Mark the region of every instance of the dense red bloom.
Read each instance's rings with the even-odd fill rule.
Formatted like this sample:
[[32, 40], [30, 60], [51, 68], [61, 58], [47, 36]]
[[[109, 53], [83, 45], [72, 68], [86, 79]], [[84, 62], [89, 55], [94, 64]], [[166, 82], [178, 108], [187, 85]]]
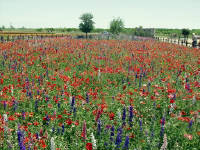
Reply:
[[2, 85], [3, 83], [3, 79], [1, 77], [0, 82]]
[[57, 118], [60, 119], [62, 118], [62, 115], [58, 115]]
[[13, 116], [10, 116], [9, 115], [8, 120], [13, 121], [17, 119]]
[[191, 119], [188, 117], [178, 117], [178, 120], [185, 122], [188, 122], [189, 123]]
[[86, 149], [88, 150], [92, 150], [92, 143], [87, 143], [86, 145]]
[[79, 121], [78, 120], [73, 123], [77, 126], [79, 125]]
[[71, 125], [72, 123], [72, 121], [69, 117], [66, 121], [67, 125]]
[[111, 113], [109, 113], [110, 120], [114, 120], [115, 115], [112, 111]]
[[37, 122], [32, 123], [35, 125], [33, 126], [38, 126], [40, 124]]
[[172, 103], [176, 102], [172, 99], [170, 101], [170, 103], [174, 104]]

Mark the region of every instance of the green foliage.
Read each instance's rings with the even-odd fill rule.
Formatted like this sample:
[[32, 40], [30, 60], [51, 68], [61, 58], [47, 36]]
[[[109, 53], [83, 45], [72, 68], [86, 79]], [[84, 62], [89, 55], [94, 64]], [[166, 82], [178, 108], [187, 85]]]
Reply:
[[183, 34], [184, 38], [187, 38], [189, 36], [190, 32], [190, 30], [188, 29], [182, 29], [182, 36]]
[[110, 31], [108, 29], [98, 28], [95, 29], [91, 32], [96, 33], [101, 33], [105, 31]]
[[39, 28], [35, 30], [38, 32], [42, 32], [43, 30], [43, 28]]
[[81, 31], [79, 29], [75, 28], [66, 28], [66, 31], [69, 32], [76, 32]]
[[90, 13], [86, 13], [82, 14], [80, 18], [81, 22], [79, 25], [79, 29], [83, 32], [86, 33], [86, 39], [87, 37], [87, 33], [91, 32], [94, 28], [94, 21], [91, 19], [93, 19], [93, 15]]
[[131, 35], [134, 33], [135, 33], [135, 28], [124, 28], [122, 32], [122, 33], [126, 34]]
[[53, 28], [46, 28], [44, 29], [48, 32], [52, 32], [56, 30]]
[[200, 29], [192, 29], [190, 33], [195, 33], [196, 35], [200, 35]]
[[121, 18], [116, 18], [118, 19], [113, 19], [110, 24], [110, 32], [113, 34], [118, 35], [124, 28], [124, 23]]

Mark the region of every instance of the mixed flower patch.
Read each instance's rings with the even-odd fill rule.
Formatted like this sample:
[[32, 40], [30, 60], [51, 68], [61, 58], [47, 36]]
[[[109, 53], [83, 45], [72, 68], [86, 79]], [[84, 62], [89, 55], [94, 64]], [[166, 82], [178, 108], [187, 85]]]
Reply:
[[0, 43], [0, 149], [18, 149], [22, 150], [29, 149], [33, 150], [40, 149], [62, 150], [67, 149], [84, 149], [88, 150], [97, 149], [101, 150], [108, 149], [164, 149], [198, 149], [200, 146], [199, 142], [200, 136], [200, 53], [198, 49], [189, 48], [172, 44], [153, 41], [131, 41], [103, 40], [80, 40], [61, 38], [52, 38], [54, 39], [31, 40], [19, 40], [12, 42]]

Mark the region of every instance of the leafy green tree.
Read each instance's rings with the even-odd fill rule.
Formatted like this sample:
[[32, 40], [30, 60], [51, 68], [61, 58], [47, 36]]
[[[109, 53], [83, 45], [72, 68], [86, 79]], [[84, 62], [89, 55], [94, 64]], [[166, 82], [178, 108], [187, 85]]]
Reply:
[[48, 28], [44, 29], [48, 32], [52, 32], [56, 30], [53, 28]]
[[118, 19], [113, 19], [110, 23], [110, 31], [112, 34], [119, 35], [119, 34], [124, 28], [124, 23], [121, 18], [116, 18]]
[[93, 15], [90, 13], [85, 13], [83, 14], [82, 14], [80, 18], [81, 22], [79, 25], [79, 29], [83, 32], [86, 33], [86, 38], [89, 36], [87, 34], [91, 32], [94, 28], [94, 21], [91, 19], [93, 19]]
[[190, 33], [190, 30], [188, 29], [182, 29], [182, 35], [183, 35], [185, 39], [187, 39]]
[[42, 32], [43, 30], [43, 28], [39, 28], [35, 30], [38, 32]]

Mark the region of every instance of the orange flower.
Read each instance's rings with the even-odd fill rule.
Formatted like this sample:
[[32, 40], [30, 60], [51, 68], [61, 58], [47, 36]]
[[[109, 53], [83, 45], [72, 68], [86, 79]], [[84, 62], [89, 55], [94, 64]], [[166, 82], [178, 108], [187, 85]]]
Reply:
[[185, 122], [190, 122], [190, 118], [186, 117], [178, 117], [178, 120]]
[[197, 135], [200, 136], [200, 131], [197, 131]]

